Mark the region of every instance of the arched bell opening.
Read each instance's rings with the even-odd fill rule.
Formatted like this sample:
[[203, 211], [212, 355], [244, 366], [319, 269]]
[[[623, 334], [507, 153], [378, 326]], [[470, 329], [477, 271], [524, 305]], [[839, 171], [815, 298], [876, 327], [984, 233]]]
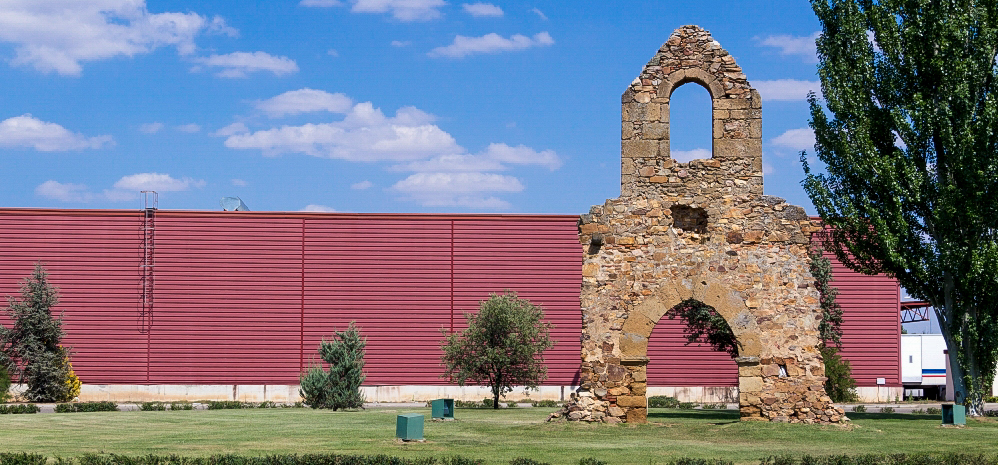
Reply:
[[689, 81], [674, 88], [669, 100], [669, 125], [670, 158], [679, 163], [686, 163], [698, 159], [711, 159], [713, 155], [713, 117], [712, 98], [707, 88], [694, 81]]

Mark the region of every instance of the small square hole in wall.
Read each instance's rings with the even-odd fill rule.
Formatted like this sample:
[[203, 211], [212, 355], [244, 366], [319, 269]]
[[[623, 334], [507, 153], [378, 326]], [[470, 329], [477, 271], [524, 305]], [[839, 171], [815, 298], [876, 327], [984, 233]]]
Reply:
[[779, 364], [781, 365], [778, 365], [779, 369], [779, 376], [780, 378], [784, 378], [788, 377], [787, 366], [783, 364]]
[[688, 232], [703, 234], [707, 232], [708, 220], [707, 212], [702, 208], [696, 208], [684, 205], [676, 205], [671, 208], [674, 227], [682, 230]]

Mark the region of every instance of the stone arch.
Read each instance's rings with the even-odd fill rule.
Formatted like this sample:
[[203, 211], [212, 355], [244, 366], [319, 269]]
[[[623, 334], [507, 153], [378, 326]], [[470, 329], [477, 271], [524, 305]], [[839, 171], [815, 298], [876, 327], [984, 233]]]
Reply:
[[[707, 31], [695, 26], [684, 26], [677, 29], [622, 95], [621, 196], [592, 207], [579, 221], [579, 237], [584, 255], [580, 300], [583, 319], [580, 387], [560, 414], [573, 420], [613, 422], [645, 422], [647, 417], [647, 340], [663, 313], [690, 296], [714, 307], [728, 322], [742, 346], [737, 361], [741, 419], [814, 423], [844, 422], [844, 410], [835, 407], [824, 391], [824, 368], [818, 348], [818, 294], [808, 267], [809, 234], [822, 230], [801, 208], [763, 194], [761, 162], [761, 101], [737, 65]], [[705, 86], [711, 95], [714, 117], [713, 159], [677, 163], [669, 157], [669, 99], [674, 88], [689, 81]]]

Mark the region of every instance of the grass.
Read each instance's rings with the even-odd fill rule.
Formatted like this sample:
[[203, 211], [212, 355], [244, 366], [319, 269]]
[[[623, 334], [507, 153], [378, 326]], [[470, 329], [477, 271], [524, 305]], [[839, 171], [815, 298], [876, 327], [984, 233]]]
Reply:
[[652, 409], [647, 425], [616, 426], [544, 421], [552, 409], [457, 410], [457, 421], [425, 423], [425, 443], [398, 443], [394, 438], [396, 416], [401, 413], [423, 413], [429, 418], [429, 408], [375, 409], [358, 412], [337, 412], [306, 409], [265, 409], [197, 411], [107, 412], [5, 416], [0, 436], [0, 451], [27, 452], [66, 457], [95, 451], [130, 455], [169, 454], [196, 456], [225, 453], [248, 455], [295, 453], [385, 454], [414, 457], [458, 455], [486, 459], [492, 463], [506, 463], [519, 456], [552, 463], [577, 463], [581, 458], [594, 457], [612, 464], [662, 463], [680, 457], [721, 458], [743, 463], [756, 463], [765, 456], [787, 454], [937, 453], [952, 452], [998, 453], [998, 421], [969, 419], [967, 428], [943, 428], [937, 415], [849, 413], [853, 421], [849, 427], [789, 425], [738, 421], [738, 411]]

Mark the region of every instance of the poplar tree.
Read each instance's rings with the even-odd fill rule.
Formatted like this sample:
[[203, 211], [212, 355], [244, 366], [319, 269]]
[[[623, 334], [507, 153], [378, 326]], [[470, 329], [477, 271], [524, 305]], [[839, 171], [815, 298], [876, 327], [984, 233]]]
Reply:
[[812, 171], [805, 152], [800, 155], [805, 171], [804, 187], [825, 223], [832, 226], [828, 246], [847, 267], [865, 274], [884, 273], [896, 278], [911, 296], [931, 302], [948, 347], [957, 402], [966, 403], [969, 415], [983, 414], [983, 397], [992, 383], [998, 361], [998, 169], [998, 104], [996, 94], [998, 43], [998, 2], [978, 0], [811, 0], [812, 7], [823, 27], [816, 44], [824, 107], [815, 95], [808, 97], [817, 158], [826, 165], [826, 173]]

